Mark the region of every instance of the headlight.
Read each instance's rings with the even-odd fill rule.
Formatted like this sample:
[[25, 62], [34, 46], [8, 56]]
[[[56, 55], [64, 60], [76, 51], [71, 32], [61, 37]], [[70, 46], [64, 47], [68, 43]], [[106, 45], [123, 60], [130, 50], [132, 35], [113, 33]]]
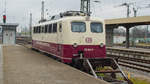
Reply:
[[103, 43], [100, 43], [100, 46], [101, 48], [105, 46], [104, 45]]
[[78, 47], [77, 43], [74, 43], [73, 46], [74, 48]]

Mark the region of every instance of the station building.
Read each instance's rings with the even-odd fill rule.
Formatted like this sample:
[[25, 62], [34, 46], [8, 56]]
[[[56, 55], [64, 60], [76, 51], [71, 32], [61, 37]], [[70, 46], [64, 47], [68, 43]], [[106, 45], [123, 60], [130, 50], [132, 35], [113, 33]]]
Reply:
[[17, 23], [0, 23], [1, 35], [1, 43], [4, 44], [8, 45], [12, 45], [16, 44], [16, 29], [18, 25]]

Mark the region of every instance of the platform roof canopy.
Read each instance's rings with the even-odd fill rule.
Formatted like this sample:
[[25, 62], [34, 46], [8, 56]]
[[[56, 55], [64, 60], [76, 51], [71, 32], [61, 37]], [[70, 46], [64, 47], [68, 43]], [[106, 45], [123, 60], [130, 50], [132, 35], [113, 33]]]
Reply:
[[105, 22], [107, 31], [108, 30], [111, 28], [117, 28], [119, 26], [124, 26], [126, 29], [126, 48], [129, 48], [130, 43], [129, 40], [129, 36], [130, 38], [129, 33], [130, 30], [129, 29], [135, 26], [144, 25], [150, 25], [150, 16], [137, 16], [139, 17], [134, 17], [124, 18], [110, 19], [106, 19]]
[[110, 19], [106, 19], [105, 22], [106, 26], [115, 26], [113, 27], [120, 26], [125, 26], [126, 27], [127, 26], [132, 27], [140, 25], [150, 25], [150, 16], [140, 16], [136, 17], [124, 18]]

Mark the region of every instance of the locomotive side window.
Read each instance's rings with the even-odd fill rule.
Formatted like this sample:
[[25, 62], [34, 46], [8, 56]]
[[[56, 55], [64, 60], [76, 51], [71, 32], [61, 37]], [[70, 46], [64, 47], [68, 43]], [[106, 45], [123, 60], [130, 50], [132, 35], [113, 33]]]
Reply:
[[45, 31], [44, 26], [42, 26], [41, 29], [41, 33], [44, 33]]
[[36, 33], [36, 29], [38, 28], [34, 27], [33, 30], [34, 33]]
[[52, 24], [49, 24], [49, 27], [48, 32], [51, 33], [52, 31]]
[[38, 33], [38, 27], [36, 27], [36, 33]]
[[35, 27], [35, 33], [38, 33], [38, 27]]
[[59, 27], [59, 32], [62, 32], [62, 24], [60, 22]]
[[38, 26], [37, 29], [37, 33], [40, 33], [40, 26]]
[[41, 26], [39, 26], [39, 33], [41, 33]]
[[45, 25], [45, 33], [49, 32], [48, 31], [48, 25]]
[[102, 33], [103, 31], [103, 27], [102, 23], [94, 22], [92, 22], [90, 26], [91, 26], [91, 32], [96, 33]]
[[57, 31], [57, 23], [54, 23], [53, 26], [53, 33], [56, 33]]
[[38, 33], [38, 28], [37, 27], [33, 27], [35, 28], [34, 32], [37, 33]]
[[84, 22], [72, 22], [71, 24], [71, 28], [72, 32], [85, 32], [86, 30], [86, 26]]

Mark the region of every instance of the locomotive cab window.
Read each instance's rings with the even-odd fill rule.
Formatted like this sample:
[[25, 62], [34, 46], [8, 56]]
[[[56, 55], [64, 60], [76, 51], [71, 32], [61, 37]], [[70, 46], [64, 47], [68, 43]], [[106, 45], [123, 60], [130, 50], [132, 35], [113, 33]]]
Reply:
[[103, 27], [102, 23], [94, 22], [92, 22], [90, 26], [91, 26], [91, 32], [96, 33], [102, 33], [103, 31]]
[[72, 22], [71, 24], [71, 28], [72, 32], [85, 32], [86, 30], [86, 24], [83, 22]]

